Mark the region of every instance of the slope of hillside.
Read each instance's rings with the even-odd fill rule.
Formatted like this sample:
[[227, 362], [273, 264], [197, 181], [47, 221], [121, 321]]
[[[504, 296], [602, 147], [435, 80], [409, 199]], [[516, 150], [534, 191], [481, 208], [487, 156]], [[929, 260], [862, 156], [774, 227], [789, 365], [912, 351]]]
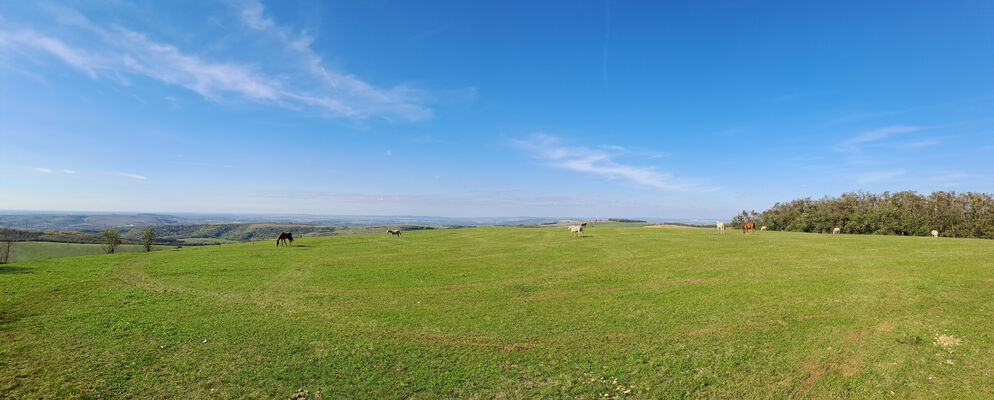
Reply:
[[[295, 224], [246, 223], [227, 223], [223, 224], [202, 224], [159, 226], [155, 227], [157, 239], [170, 241], [194, 238], [202, 238], [221, 239], [232, 241], [274, 240], [280, 232], [290, 231], [297, 237], [314, 237], [366, 233], [373, 233], [384, 232], [388, 229], [417, 230], [426, 230], [437, 229], [432, 227], [405, 225], [397, 226], [338, 226]], [[122, 237], [134, 240], [140, 240], [142, 233], [147, 227], [136, 227], [121, 229]]]
[[583, 238], [570, 238], [566, 229], [486, 228], [406, 232], [399, 240], [384, 234], [299, 239], [292, 248], [277, 248], [263, 241], [147, 253], [68, 258], [0, 266], [0, 393], [13, 398], [287, 398], [304, 388], [311, 398], [508, 398], [822, 397], [985, 398], [994, 386], [994, 248], [984, 240], [781, 233], [715, 235], [712, 230], [590, 227]]
[[[74, 257], [88, 255], [99, 255], [107, 253], [101, 244], [69, 243], [47, 242], [14, 242], [11, 251], [11, 257], [8, 261], [11, 263], [18, 263], [30, 261], [64, 257]], [[120, 245], [115, 251], [119, 253], [136, 252], [144, 252], [144, 247], [141, 245], [135, 245]], [[156, 245], [151, 249], [156, 250], [172, 249], [176, 246], [170, 246]]]

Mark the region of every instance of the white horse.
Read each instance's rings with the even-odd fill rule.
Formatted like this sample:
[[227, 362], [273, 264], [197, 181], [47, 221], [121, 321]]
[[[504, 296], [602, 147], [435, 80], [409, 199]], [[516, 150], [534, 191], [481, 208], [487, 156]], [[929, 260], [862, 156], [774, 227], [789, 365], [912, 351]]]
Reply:
[[841, 230], [841, 229], [837, 227], [832, 230], [832, 234], [839, 234]]
[[718, 233], [719, 234], [723, 234], [723, 233], [725, 229], [724, 223], [719, 221], [716, 221], [716, 226]]
[[579, 237], [582, 237], [583, 233], [583, 226], [581, 225], [570, 225], [569, 228], [571, 237], [575, 232]]
[[761, 226], [760, 231], [765, 231], [767, 230], [767, 226]]
[[939, 236], [939, 232], [936, 230], [932, 230], [931, 233], [932, 236], [936, 238]]

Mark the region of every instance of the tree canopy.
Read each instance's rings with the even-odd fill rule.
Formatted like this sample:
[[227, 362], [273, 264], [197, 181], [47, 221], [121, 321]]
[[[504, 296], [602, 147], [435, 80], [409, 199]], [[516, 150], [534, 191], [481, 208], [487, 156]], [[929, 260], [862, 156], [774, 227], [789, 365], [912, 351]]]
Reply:
[[925, 195], [910, 191], [876, 194], [862, 192], [846, 193], [838, 197], [826, 197], [816, 200], [806, 198], [776, 204], [768, 210], [758, 213], [745, 211], [733, 218], [732, 225], [740, 225], [746, 222], [754, 222], [774, 230], [808, 232], [830, 232], [837, 226], [843, 233], [860, 234], [886, 234], [916, 236], [925, 236], [935, 229], [944, 237], [961, 237], [994, 239], [994, 198], [991, 194], [970, 192], [962, 193], [940, 191]]

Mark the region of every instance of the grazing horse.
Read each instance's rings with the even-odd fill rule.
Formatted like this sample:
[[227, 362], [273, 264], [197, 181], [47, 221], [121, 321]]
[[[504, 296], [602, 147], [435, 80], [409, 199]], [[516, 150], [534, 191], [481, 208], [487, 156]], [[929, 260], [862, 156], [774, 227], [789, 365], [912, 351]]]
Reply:
[[837, 227], [832, 230], [832, 234], [839, 234], [841, 231], [841, 229]]
[[394, 237], [399, 238], [401, 234], [401, 231], [398, 229], [390, 229], [392, 230], [387, 230], [387, 233], [391, 234]]
[[725, 230], [725, 226], [723, 222], [717, 221], [716, 222], [716, 226], [718, 233], [719, 234], [723, 234]]
[[583, 225], [573, 225], [569, 226], [569, 228], [571, 237], [575, 233], [580, 237], [582, 237], [583, 233]]
[[284, 245], [288, 246], [292, 243], [294, 239], [291, 232], [281, 232], [278, 237], [276, 241], [277, 248], [281, 243], [281, 241]]
[[760, 231], [765, 231], [767, 230], [767, 226], [761, 226], [760, 229]]
[[746, 234], [748, 230], [752, 230], [754, 233], [756, 230], [756, 228], [754, 223], [752, 222], [748, 222], [743, 225], [743, 234]]
[[936, 238], [939, 236], [939, 232], [936, 230], [932, 230], [931, 233], [932, 236]]

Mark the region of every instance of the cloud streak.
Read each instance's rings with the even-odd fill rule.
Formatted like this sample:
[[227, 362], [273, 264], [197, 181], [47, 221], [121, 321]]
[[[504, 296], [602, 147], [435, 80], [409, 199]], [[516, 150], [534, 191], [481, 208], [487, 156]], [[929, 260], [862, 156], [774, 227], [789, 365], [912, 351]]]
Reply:
[[51, 35], [29, 29], [15, 30], [0, 28], [0, 50], [13, 51], [26, 55], [49, 55], [78, 70], [92, 79], [105, 78], [124, 85], [130, 84], [124, 77], [128, 75], [148, 77], [166, 84], [186, 88], [213, 102], [241, 100], [294, 109], [315, 109], [331, 116], [362, 120], [375, 117], [395, 121], [417, 121], [433, 118], [433, 111], [426, 105], [427, 95], [405, 86], [379, 88], [354, 76], [325, 67], [321, 57], [310, 47], [313, 39], [303, 33], [295, 34], [291, 29], [279, 26], [272, 18], [266, 16], [264, 7], [257, 0], [239, 4], [241, 21], [261, 42], [280, 43], [273, 51], [284, 57], [271, 57], [280, 61], [253, 60], [219, 62], [182, 50], [174, 45], [150, 39], [146, 34], [119, 26], [100, 26], [72, 10], [53, 10], [62, 25], [71, 28], [74, 34]]
[[116, 172], [116, 175], [123, 177], [125, 177], [138, 180], [145, 180], [148, 178], [145, 176], [140, 175], [121, 172]]
[[717, 190], [700, 184], [676, 178], [671, 174], [658, 171], [655, 167], [642, 167], [622, 163], [616, 160], [620, 155], [616, 152], [609, 151], [620, 149], [616, 146], [601, 146], [601, 150], [592, 149], [587, 147], [572, 147], [563, 145], [559, 138], [543, 134], [537, 134], [528, 139], [512, 141], [512, 145], [528, 152], [534, 156], [547, 162], [552, 167], [611, 178], [620, 178], [641, 185], [669, 191], [686, 192], [700, 192]]
[[859, 150], [860, 146], [885, 140], [892, 137], [908, 134], [922, 130], [922, 128], [913, 126], [891, 126], [871, 131], [864, 132], [845, 141], [835, 146], [835, 150], [841, 152], [854, 152]]

